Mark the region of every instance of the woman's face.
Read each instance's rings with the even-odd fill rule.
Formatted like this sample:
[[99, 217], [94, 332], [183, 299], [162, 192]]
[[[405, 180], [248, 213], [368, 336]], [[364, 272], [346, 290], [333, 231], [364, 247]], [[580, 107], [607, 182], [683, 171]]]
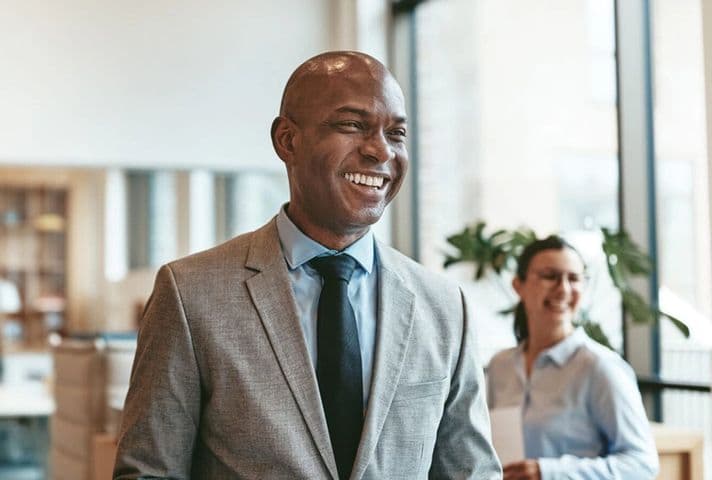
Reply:
[[533, 328], [540, 329], [548, 329], [571, 323], [574, 318], [585, 282], [585, 274], [583, 262], [575, 251], [568, 248], [544, 250], [534, 255], [531, 260], [524, 281], [515, 276], [513, 286], [523, 303], [530, 326], [530, 332]]

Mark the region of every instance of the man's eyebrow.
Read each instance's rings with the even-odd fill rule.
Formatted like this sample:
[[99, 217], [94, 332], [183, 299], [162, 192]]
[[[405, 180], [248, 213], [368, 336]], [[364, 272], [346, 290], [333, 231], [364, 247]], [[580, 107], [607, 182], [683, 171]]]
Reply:
[[357, 107], [344, 106], [334, 110], [338, 113], [353, 113], [362, 116], [368, 116], [369, 112], [364, 109], [357, 108]]
[[[356, 107], [348, 106], [344, 106], [335, 110], [336, 113], [352, 113], [362, 117], [368, 117], [373, 114], [367, 110]], [[394, 119], [394, 123], [407, 123], [407, 118], [404, 116], [396, 116]]]

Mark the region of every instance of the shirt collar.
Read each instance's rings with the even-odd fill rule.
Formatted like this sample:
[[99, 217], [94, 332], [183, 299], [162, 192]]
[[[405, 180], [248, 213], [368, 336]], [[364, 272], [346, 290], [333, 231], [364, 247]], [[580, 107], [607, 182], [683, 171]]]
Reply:
[[583, 328], [577, 327], [570, 335], [546, 351], [545, 355], [551, 359], [555, 363], [559, 366], [566, 364], [573, 354], [577, 351], [579, 347], [585, 343], [587, 336]]
[[[572, 333], [558, 343], [539, 354], [541, 358], [548, 358], [558, 366], [562, 366], [567, 363], [570, 358], [578, 349], [582, 345], [586, 342], [587, 336], [582, 327], [577, 327]], [[522, 357], [527, 343], [523, 342], [517, 346], [518, 354]]]
[[357, 261], [360, 266], [370, 275], [373, 268], [374, 258], [374, 238], [371, 230], [341, 252], [327, 248], [306, 235], [293, 223], [286, 213], [286, 203], [280, 210], [276, 219], [277, 230], [285, 259], [291, 270], [298, 268], [313, 258], [322, 255], [333, 255], [339, 253], [346, 253]]

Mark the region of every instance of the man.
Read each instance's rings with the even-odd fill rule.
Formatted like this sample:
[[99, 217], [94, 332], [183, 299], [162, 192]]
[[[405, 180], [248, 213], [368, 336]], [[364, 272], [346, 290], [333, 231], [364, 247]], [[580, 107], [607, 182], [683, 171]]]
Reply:
[[268, 225], [212, 249], [162, 266], [144, 315], [120, 437], [114, 478], [122, 479], [142, 477], [217, 479], [334, 479], [501, 478], [501, 470], [490, 441], [481, 370], [476, 359], [470, 312], [459, 289], [374, 239], [369, 229], [398, 191], [408, 166], [405, 138], [407, 128], [403, 94], [391, 74], [375, 59], [357, 52], [328, 52], [308, 60], [293, 73], [285, 88], [279, 116], [273, 122], [271, 134], [275, 150], [287, 167], [291, 199]]

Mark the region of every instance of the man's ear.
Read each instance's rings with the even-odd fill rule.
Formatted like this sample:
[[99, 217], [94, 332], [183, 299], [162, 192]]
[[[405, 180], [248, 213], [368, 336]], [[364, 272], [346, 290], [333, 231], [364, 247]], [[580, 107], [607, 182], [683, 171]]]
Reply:
[[278, 116], [273, 121], [271, 129], [271, 136], [273, 147], [280, 158], [286, 163], [290, 163], [294, 154], [294, 147], [295, 125], [291, 120], [283, 116]]

